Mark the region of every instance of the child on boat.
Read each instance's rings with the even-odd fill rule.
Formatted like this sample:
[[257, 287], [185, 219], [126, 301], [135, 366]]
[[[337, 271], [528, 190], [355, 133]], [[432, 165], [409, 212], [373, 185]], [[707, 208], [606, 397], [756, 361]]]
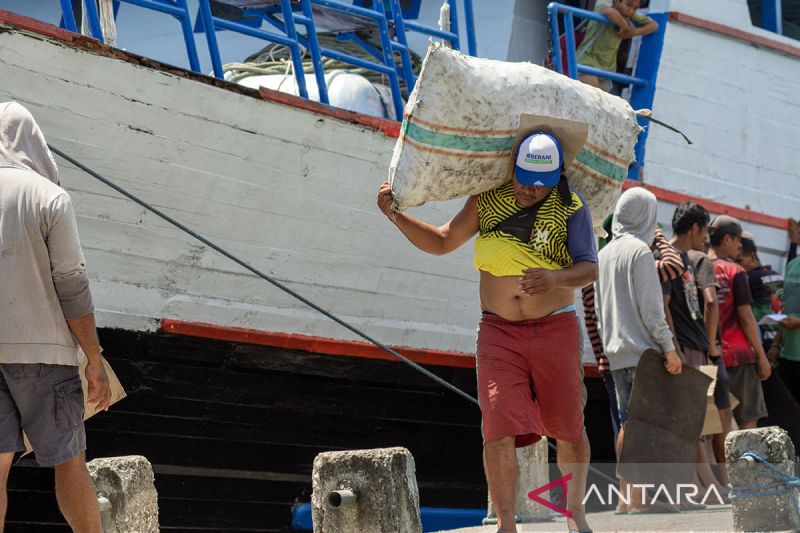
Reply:
[[[640, 4], [640, 0], [597, 0], [594, 11], [606, 16], [614, 24], [610, 26], [596, 21], [590, 21], [583, 42], [586, 43], [577, 53], [579, 63], [612, 72], [617, 72], [617, 58], [619, 47], [623, 40], [638, 36], [648, 35], [658, 30], [658, 23], [648, 16], [635, 13]], [[610, 80], [593, 75], [581, 74], [578, 79], [585, 83], [600, 88], [609, 93], [613, 85]]]

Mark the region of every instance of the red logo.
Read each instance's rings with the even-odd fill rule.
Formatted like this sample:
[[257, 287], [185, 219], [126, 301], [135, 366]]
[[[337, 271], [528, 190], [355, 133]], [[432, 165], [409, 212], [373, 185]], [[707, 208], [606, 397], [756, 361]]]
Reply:
[[568, 487], [568, 483], [572, 478], [572, 472], [562, 477], [547, 484], [535, 489], [528, 493], [528, 497], [532, 500], [544, 506], [569, 518], [572, 518], [572, 513], [566, 509], [558, 506], [549, 501], [539, 497], [538, 494], [550, 490], [555, 487], [560, 486], [562, 487], [563, 495], [562, 501], [567, 502]]

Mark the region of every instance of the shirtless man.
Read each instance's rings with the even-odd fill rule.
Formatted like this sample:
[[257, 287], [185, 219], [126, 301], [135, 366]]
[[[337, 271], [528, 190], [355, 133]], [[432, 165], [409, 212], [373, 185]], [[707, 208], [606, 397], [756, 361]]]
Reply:
[[[563, 475], [572, 474], [566, 507], [572, 516], [567, 520], [570, 531], [590, 532], [583, 505], [590, 452], [583, 421], [585, 393], [574, 300], [575, 290], [592, 283], [597, 277], [597, 256], [590, 212], [582, 197], [570, 189], [563, 171], [572, 161], [565, 161], [555, 126], [550, 132], [527, 132], [515, 153], [514, 179], [494, 189], [468, 199], [459, 214], [439, 228], [392, 209], [393, 198], [389, 183], [382, 183], [377, 196], [378, 206], [414, 246], [435, 256], [450, 253], [478, 234], [475, 245], [475, 264], [480, 273], [480, 300], [483, 313], [479, 329], [477, 353], [478, 385], [483, 427], [485, 473], [498, 519], [498, 532], [516, 533], [515, 509], [517, 470], [515, 448], [534, 444], [544, 435], [557, 439], [558, 463]], [[527, 217], [533, 224], [508, 224], [509, 217], [535, 204], [539, 209]]]

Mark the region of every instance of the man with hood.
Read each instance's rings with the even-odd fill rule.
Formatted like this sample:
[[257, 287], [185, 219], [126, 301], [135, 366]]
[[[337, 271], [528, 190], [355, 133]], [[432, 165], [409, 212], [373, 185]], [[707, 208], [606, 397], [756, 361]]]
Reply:
[[[595, 303], [597, 310], [598, 325], [616, 389], [621, 428], [618, 440], [618, 449], [622, 444], [628, 404], [633, 385], [635, 369], [643, 352], [651, 348], [664, 354], [666, 370], [672, 374], [681, 373], [682, 364], [674, 346], [673, 337], [665, 316], [661, 285], [655, 266], [655, 259], [651, 249], [656, 233], [657, 202], [655, 196], [644, 188], [636, 187], [624, 192], [615, 207], [612, 224], [613, 240], [598, 253], [599, 265], [598, 279], [595, 284]], [[617, 511], [636, 513], [667, 510], [644, 504], [641, 491], [633, 490], [630, 507], [621, 503]], [[626, 482], [622, 481], [622, 494], [627, 493]]]
[[0, 531], [7, 507], [6, 484], [14, 453], [25, 450], [23, 430], [28, 437], [39, 465], [55, 467], [56, 496], [60, 510], [74, 531], [100, 533], [102, 529], [96, 493], [85, 463], [84, 399], [79, 371], [82, 350], [88, 360], [85, 372], [88, 384], [88, 402], [106, 410], [110, 400], [109, 382], [100, 357], [101, 350], [95, 328], [93, 304], [70, 197], [59, 185], [58, 171], [43, 135], [31, 114], [22, 106], [13, 102], [0, 103], [0, 271], [2, 278], [0, 285], [0, 482]]

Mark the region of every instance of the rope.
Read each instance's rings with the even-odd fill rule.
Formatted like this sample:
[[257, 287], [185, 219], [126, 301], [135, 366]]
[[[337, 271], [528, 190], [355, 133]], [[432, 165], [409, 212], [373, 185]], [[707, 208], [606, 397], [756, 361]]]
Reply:
[[115, 22], [113, 4], [113, 0], [99, 0], [99, 13], [104, 42], [112, 47], [116, 47], [117, 41], [116, 23]]
[[[160, 210], [104, 177], [57, 148], [48, 144], [51, 151], [72, 164], [121, 194], [223, 255], [252, 273], [283, 291], [384, 351], [439, 384], [473, 404], [479, 406], [478, 400], [389, 347], [329, 312], [272, 277], [260, 271], [171, 217]], [[588, 470], [616, 485], [617, 480], [589, 465]], [[548, 445], [551, 449], [556, 450], [556, 445], [547, 440]]]
[[800, 504], [798, 504], [798, 499], [792, 492], [796, 491], [800, 492], [800, 477], [796, 477], [792, 476], [777, 466], [767, 461], [755, 453], [749, 451], [742, 454], [739, 460], [746, 460], [750, 462], [754, 461], [764, 465], [767, 469], [763, 474], [775, 481], [767, 483], [761, 483], [749, 485], [728, 485], [731, 489], [731, 499], [777, 496], [792, 493], [791, 500], [799, 523], [800, 521]]
[[[448, 0], [444, 0], [440, 9], [439, 15], [438, 24], [440, 31], [450, 31], [451, 27], [450, 16], [451, 18], [451, 8]], [[441, 39], [441, 45], [446, 48], [451, 48], [451, 43], [446, 39]]]
[[194, 231], [153, 206], [117, 185], [53, 146], [48, 144], [50, 150], [100, 181], [163, 219], [241, 266], [252, 273], [268, 282], [347, 329], [398, 359], [429, 378], [474, 404], [478, 406], [478, 401], [473, 397], [387, 346], [379, 341], [374, 339], [348, 323], [329, 312], [272, 277], [262, 272]]
[[694, 144], [683, 132], [672, 126], [654, 118], [652, 115], [652, 110], [648, 109], [641, 109], [636, 111], [636, 115], [639, 117], [644, 118], [652, 122], [660, 125], [668, 129], [681, 135], [684, 139], [689, 145]]
[[[87, 0], [94, 2], [99, 16], [99, 21], [102, 33], [104, 43], [116, 48], [117, 38], [116, 25], [113, 10], [113, 0]], [[90, 24], [87, 10], [82, 5], [81, 14], [81, 32], [82, 34], [91, 36]]]

